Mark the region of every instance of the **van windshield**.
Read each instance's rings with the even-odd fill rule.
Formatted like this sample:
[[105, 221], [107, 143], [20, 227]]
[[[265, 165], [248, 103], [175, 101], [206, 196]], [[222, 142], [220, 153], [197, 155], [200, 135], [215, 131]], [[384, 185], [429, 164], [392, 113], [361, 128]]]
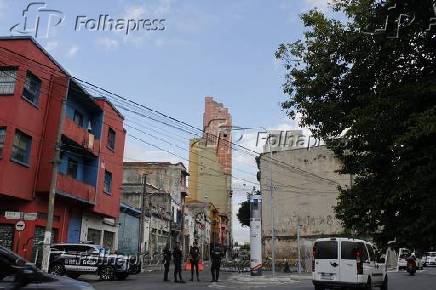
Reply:
[[323, 241], [315, 243], [315, 259], [337, 259], [338, 257], [338, 248], [337, 241]]

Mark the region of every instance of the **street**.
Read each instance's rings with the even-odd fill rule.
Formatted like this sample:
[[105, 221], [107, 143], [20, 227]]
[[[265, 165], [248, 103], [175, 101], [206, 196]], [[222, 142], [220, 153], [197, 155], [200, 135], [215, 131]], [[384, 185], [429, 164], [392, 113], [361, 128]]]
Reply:
[[[159, 272], [153, 272], [151, 273], [144, 273], [134, 276], [130, 276], [126, 281], [114, 281], [110, 282], [98, 281], [97, 278], [90, 276], [80, 279], [91, 283], [97, 290], [120, 290], [124, 289], [129, 290], [154, 289], [207, 289], [211, 288], [224, 289], [250, 289], [254, 288], [283, 289], [287, 289], [314, 290], [311, 280], [304, 280], [289, 282], [272, 282], [268, 283], [262, 282], [242, 282], [237, 280], [238, 274], [230, 273], [222, 273], [222, 282], [214, 283], [210, 283], [210, 272], [204, 272], [200, 274], [201, 282], [186, 282], [186, 284], [177, 284], [173, 282], [162, 282], [163, 273]], [[420, 271], [414, 276], [409, 276], [406, 272], [392, 273], [389, 274], [389, 289], [396, 290], [427, 290], [434, 289], [436, 281], [436, 267], [432, 268], [426, 268], [422, 271]], [[190, 273], [184, 272], [184, 279], [187, 280], [190, 278]], [[281, 273], [279, 277], [284, 277]]]

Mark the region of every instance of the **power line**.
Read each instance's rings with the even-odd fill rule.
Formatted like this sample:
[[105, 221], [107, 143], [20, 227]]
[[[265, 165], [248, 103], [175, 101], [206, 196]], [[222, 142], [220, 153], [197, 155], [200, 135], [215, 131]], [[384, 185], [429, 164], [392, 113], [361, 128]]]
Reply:
[[[98, 89], [106, 93], [117, 97], [129, 103], [165, 118], [167, 118], [172, 121], [186, 126], [197, 131], [202, 132], [204, 131], [187, 123], [178, 119], [165, 114], [157, 110], [155, 110], [144, 105], [119, 95], [103, 88], [81, 79], [76, 77], [71, 77], [83, 84], [86, 84], [96, 89]], [[283, 166], [296, 173], [300, 173], [300, 175], [306, 175], [306, 177], [310, 176], [322, 180], [333, 183], [338, 184], [336, 181], [326, 178], [317, 175], [311, 172], [306, 171], [302, 169], [271, 157], [268, 157], [279, 166]], [[236, 146], [245, 150], [244, 152], [251, 155], [254, 153], [256, 156], [262, 154], [239, 144], [236, 144], [228, 140], [220, 138], [221, 137], [213, 134], [208, 134], [223, 141], [231, 144], [231, 146]], [[41, 65], [50, 69], [50, 71], [54, 69], [35, 60], [29, 58], [19, 53], [15, 52], [1, 46], [0, 48], [16, 55], [18, 55], [37, 64]], [[173, 127], [177, 129], [182, 130], [189, 134], [196, 134], [184, 129], [156, 119], [148, 116], [146, 117], [151, 119], [164, 124], [168, 126]]]

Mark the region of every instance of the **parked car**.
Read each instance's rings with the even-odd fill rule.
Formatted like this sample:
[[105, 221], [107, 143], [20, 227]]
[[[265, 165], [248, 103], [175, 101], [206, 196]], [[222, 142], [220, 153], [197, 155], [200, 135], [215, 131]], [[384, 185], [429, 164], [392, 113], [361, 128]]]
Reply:
[[99, 245], [87, 244], [61, 243], [63, 244], [53, 244], [51, 250], [49, 272], [56, 275], [67, 275], [73, 278], [76, 278], [84, 274], [94, 274], [99, 276], [101, 280], [124, 280], [130, 275], [129, 266], [129, 260], [127, 256], [112, 254], [106, 249]]
[[401, 248], [399, 249], [398, 262], [398, 270], [407, 270], [407, 260], [412, 254], [415, 256], [416, 260], [416, 268], [420, 270], [422, 270], [424, 266], [424, 261], [421, 254], [417, 254], [409, 249], [405, 248]]
[[383, 290], [387, 290], [388, 284], [388, 278], [385, 260], [381, 259], [377, 260], [375, 247], [367, 241], [349, 238], [323, 238], [316, 241], [313, 248], [312, 281], [316, 290], [323, 290], [327, 288], [359, 288], [370, 289], [374, 286], [380, 287]]
[[424, 266], [436, 266], [436, 252], [426, 252], [423, 257], [423, 262]]
[[43, 272], [37, 269], [35, 265], [27, 262], [21, 257], [9, 250], [1, 246], [0, 247], [0, 289], [9, 290], [23, 288], [29, 290], [46, 290], [44, 289], [51, 290], [59, 289], [66, 290], [95, 290], [90, 284], [81, 281], [77, 281], [67, 277], [54, 276]]

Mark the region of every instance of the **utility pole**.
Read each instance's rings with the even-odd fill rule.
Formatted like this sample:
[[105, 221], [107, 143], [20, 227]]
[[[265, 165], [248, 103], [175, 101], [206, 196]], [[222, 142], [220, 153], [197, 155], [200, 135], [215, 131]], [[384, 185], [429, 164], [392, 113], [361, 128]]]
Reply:
[[271, 225], [271, 229], [272, 249], [272, 276], [275, 277], [275, 227], [274, 214], [273, 193], [273, 184], [272, 175], [273, 177], [272, 166], [273, 156], [272, 149], [271, 134], [269, 134], [268, 139], [269, 143], [270, 155], [270, 205]]
[[43, 248], [43, 252], [42, 269], [45, 273], [49, 271], [50, 247], [52, 237], [52, 230], [54, 210], [54, 206], [56, 191], [58, 170], [58, 166], [60, 162], [61, 143], [62, 131], [65, 117], [66, 109], [66, 105], [70, 83], [70, 78], [68, 78], [66, 90], [64, 98], [62, 100], [61, 106], [60, 119], [58, 123], [56, 141], [52, 169], [50, 188], [49, 194], [48, 209], [48, 214], [46, 226], [44, 235]]
[[[142, 255], [145, 251], [144, 243], [145, 235], [144, 227], [145, 221], [145, 198], [147, 193], [146, 186], [146, 174], [143, 174], [143, 191], [141, 195], [141, 206], [140, 225], [140, 239], [138, 247], [138, 252]], [[150, 232], [151, 230], [151, 223], [150, 225]]]
[[185, 217], [185, 197], [187, 197], [183, 194], [182, 193], [181, 200], [181, 206], [182, 204], [181, 213], [181, 226], [180, 231], [181, 239], [180, 241], [182, 253], [184, 253], [185, 245], [184, 229]]

